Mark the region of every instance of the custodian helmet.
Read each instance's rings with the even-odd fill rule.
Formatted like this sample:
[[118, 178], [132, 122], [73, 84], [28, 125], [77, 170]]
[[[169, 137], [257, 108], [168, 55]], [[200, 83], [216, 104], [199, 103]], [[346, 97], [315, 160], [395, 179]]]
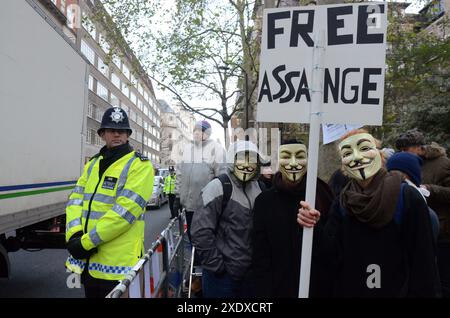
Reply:
[[132, 130], [130, 127], [128, 116], [124, 110], [119, 107], [112, 107], [107, 109], [103, 115], [100, 127], [97, 132], [99, 136], [103, 129], [110, 128], [110, 129], [127, 130], [131, 136]]

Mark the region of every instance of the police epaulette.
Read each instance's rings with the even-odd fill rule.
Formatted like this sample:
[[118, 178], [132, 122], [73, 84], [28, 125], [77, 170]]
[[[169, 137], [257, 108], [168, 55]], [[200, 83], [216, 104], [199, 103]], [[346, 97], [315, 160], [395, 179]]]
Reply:
[[96, 158], [98, 158], [100, 156], [100, 152], [94, 155], [94, 156], [89, 159], [89, 162]]
[[136, 151], [135, 154], [135, 156], [139, 158], [141, 161], [148, 161], [149, 159], [149, 158]]

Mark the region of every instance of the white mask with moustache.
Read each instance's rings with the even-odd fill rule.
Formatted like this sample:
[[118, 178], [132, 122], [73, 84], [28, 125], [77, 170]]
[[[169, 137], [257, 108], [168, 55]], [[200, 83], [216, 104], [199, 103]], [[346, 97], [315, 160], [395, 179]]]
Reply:
[[381, 156], [379, 151], [376, 146], [376, 142], [372, 135], [365, 133], [362, 133], [350, 136], [342, 141], [339, 145], [341, 160], [344, 169], [347, 173], [349, 177], [359, 180], [366, 180], [376, 174], [381, 169], [382, 165]]
[[286, 144], [280, 146], [279, 162], [280, 170], [283, 180], [293, 183], [297, 183], [301, 181], [307, 170], [307, 150], [305, 144]]

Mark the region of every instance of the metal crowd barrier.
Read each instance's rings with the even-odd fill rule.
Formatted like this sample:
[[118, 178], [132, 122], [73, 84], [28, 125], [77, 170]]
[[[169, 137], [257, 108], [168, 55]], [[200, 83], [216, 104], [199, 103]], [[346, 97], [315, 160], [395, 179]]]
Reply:
[[108, 298], [185, 298], [187, 294], [187, 288], [184, 283], [188, 278], [191, 248], [186, 231], [185, 213], [184, 212], [176, 218], [172, 219], [168, 225], [161, 233], [158, 239], [153, 243], [151, 248], [147, 252], [136, 264], [123, 280], [105, 297]]

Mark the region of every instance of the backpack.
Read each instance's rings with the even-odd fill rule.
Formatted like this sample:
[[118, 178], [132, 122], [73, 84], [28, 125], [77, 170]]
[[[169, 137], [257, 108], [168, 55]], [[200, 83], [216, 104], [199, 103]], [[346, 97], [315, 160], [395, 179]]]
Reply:
[[[224, 211], [225, 210], [230, 199], [232, 194], [232, 184], [230, 179], [227, 174], [222, 174], [215, 178], [217, 178], [221, 182], [223, 191], [222, 203], [221, 207], [221, 211], [217, 220], [216, 229], [215, 233], [216, 232], [221, 218]], [[258, 184], [262, 192], [266, 191], [266, 187], [265, 185], [262, 181], [258, 180]]]

